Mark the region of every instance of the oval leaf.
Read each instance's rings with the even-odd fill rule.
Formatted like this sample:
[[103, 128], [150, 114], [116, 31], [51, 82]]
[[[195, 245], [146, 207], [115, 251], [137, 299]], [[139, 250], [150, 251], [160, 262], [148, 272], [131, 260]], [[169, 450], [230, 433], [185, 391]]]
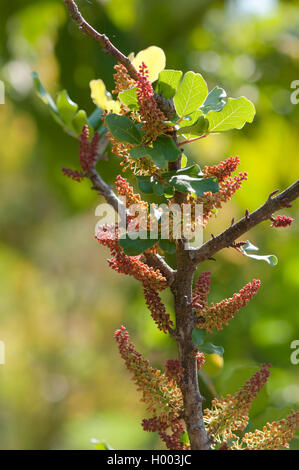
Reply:
[[206, 82], [200, 74], [190, 71], [185, 74], [183, 79], [177, 90], [177, 92], [174, 98], [174, 102], [177, 113], [181, 118], [190, 114], [194, 111], [198, 109], [203, 103], [208, 94], [208, 90]]
[[206, 116], [209, 122], [209, 132], [221, 132], [233, 129], [241, 129], [245, 124], [247, 122], [251, 123], [253, 121], [255, 114], [255, 108], [253, 104], [249, 100], [244, 97], [241, 97], [236, 99], [232, 98], [228, 99], [227, 103], [222, 110], [218, 112], [214, 111], [210, 111]]
[[118, 101], [114, 101], [110, 93], [107, 92], [106, 87], [103, 80], [99, 79], [90, 81], [91, 97], [96, 105], [106, 111], [116, 113], [120, 112], [120, 104]]
[[183, 72], [175, 70], [164, 70], [160, 72], [156, 88], [157, 93], [163, 96], [164, 98], [169, 99], [173, 98], [180, 83]]
[[132, 121], [128, 117], [116, 114], [108, 114], [105, 119], [105, 123], [108, 129], [115, 138], [120, 141], [132, 144], [139, 144], [141, 141], [141, 135], [138, 129]]
[[160, 48], [156, 46], [151, 46], [146, 49], [141, 51], [140, 51], [132, 61], [132, 63], [139, 72], [139, 67], [144, 61], [149, 70], [149, 82], [153, 82], [157, 80], [160, 72], [165, 68], [166, 63], [166, 59], [164, 51]]

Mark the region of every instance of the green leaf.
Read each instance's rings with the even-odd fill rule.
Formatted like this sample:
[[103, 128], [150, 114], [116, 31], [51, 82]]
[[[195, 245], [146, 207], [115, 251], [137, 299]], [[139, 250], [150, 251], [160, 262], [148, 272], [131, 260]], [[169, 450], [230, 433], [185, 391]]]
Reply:
[[179, 149], [171, 138], [164, 136], [166, 137], [158, 137], [152, 146], [140, 145], [132, 148], [130, 152], [131, 158], [136, 159], [149, 156], [153, 160], [154, 164], [160, 168], [164, 167], [168, 161], [175, 161], [181, 153]]
[[76, 114], [78, 109], [78, 105], [72, 101], [65, 89], [58, 94], [56, 102], [58, 111], [64, 122], [67, 126], [71, 126], [72, 125], [72, 121]]
[[150, 239], [150, 232], [140, 230], [142, 231], [136, 233], [141, 237], [147, 237], [145, 238], [139, 238], [133, 239], [128, 236], [128, 234], [125, 235], [125, 238], [119, 238], [119, 244], [123, 249], [125, 253], [130, 256], [135, 256], [140, 254], [151, 247], [157, 243], [157, 239]]
[[164, 97], [164, 98], [169, 99], [173, 98], [180, 83], [183, 72], [175, 70], [169, 70], [167, 69], [160, 72], [156, 88], [156, 92]]
[[138, 110], [139, 106], [137, 94], [137, 88], [135, 87], [130, 89], [120, 92], [118, 96], [121, 102], [126, 105], [126, 106], [132, 110]]
[[222, 110], [218, 112], [214, 111], [210, 111], [206, 116], [209, 122], [209, 132], [221, 132], [226, 131], [232, 129], [240, 129], [244, 126], [246, 122], [252, 122], [255, 115], [255, 108], [253, 104], [248, 100], [244, 97], [241, 97], [236, 99], [232, 98], [228, 99], [227, 103]]
[[181, 167], [184, 168], [187, 166], [188, 160], [187, 156], [184, 154], [182, 156], [181, 163]]
[[153, 182], [150, 176], [137, 176], [137, 179], [139, 188], [143, 193], [148, 194], [152, 194], [153, 192]]
[[195, 164], [188, 167], [182, 168], [178, 170], [175, 171], [165, 172], [162, 174], [162, 177], [168, 179], [173, 176], [182, 175], [186, 175], [194, 177], [204, 176], [198, 164]]
[[207, 333], [206, 330], [198, 328], [194, 328], [192, 332], [192, 338], [195, 345], [199, 346], [203, 344]]
[[209, 121], [202, 115], [201, 115], [194, 125], [186, 126], [182, 127], [177, 131], [177, 135], [183, 134], [187, 137], [190, 138], [190, 136], [194, 136], [194, 137], [203, 135], [207, 133], [209, 125]]
[[80, 135], [82, 131], [83, 126], [87, 124], [88, 124], [87, 116], [85, 111], [83, 110], [79, 110], [73, 119], [72, 124], [73, 127], [77, 134], [78, 135]]
[[227, 95], [224, 89], [217, 86], [208, 94], [208, 95], [204, 103], [201, 108], [202, 112], [206, 115], [209, 111], [213, 111], [218, 112], [222, 110], [226, 103], [226, 99]]
[[265, 261], [272, 267], [276, 265], [277, 265], [278, 261], [277, 257], [274, 255], [259, 255], [249, 254], [252, 252], [258, 251], [259, 249], [248, 241], [247, 241], [246, 245], [241, 246], [241, 250], [244, 255], [253, 259]]
[[170, 185], [173, 185], [176, 190], [180, 192], [187, 193], [196, 193], [198, 196], [203, 197], [204, 193], [210, 191], [214, 193], [219, 191], [219, 186], [218, 182], [216, 178], [197, 178], [191, 177], [187, 175], [180, 175], [171, 177], [169, 181]]
[[181, 118], [190, 114], [194, 111], [198, 109], [203, 103], [208, 94], [208, 90], [206, 82], [200, 74], [190, 71], [185, 74], [183, 79], [177, 90], [177, 92], [174, 98], [174, 102], [177, 113]]
[[108, 129], [115, 138], [120, 141], [132, 144], [139, 144], [141, 141], [141, 135], [138, 129], [132, 121], [128, 117], [116, 114], [108, 114], [105, 119], [105, 123]]
[[149, 157], [153, 160], [154, 164], [160, 168], [164, 167], [166, 163], [166, 161], [164, 155], [160, 153], [162, 152], [157, 151], [152, 147], [151, 147], [144, 145], [140, 145], [133, 147], [130, 152], [130, 157], [134, 159], [142, 158], [145, 157]]
[[39, 76], [37, 72], [33, 72], [32, 74], [34, 86], [39, 96], [45, 104], [49, 106], [49, 107], [54, 113], [58, 115], [58, 112], [57, 107], [54, 101], [49, 93], [47, 92], [39, 78]]
[[174, 254], [176, 251], [176, 244], [173, 242], [168, 241], [170, 240], [164, 239], [160, 239], [159, 241], [159, 245], [161, 249], [165, 252], [167, 252], [171, 254]]
[[102, 119], [103, 111], [101, 108], [97, 107], [96, 107], [92, 114], [88, 117], [88, 124], [96, 130], [102, 123]]
[[198, 346], [199, 351], [208, 354], [216, 354], [223, 357], [224, 349], [222, 346], [218, 346], [211, 343], [205, 343], [203, 344]]

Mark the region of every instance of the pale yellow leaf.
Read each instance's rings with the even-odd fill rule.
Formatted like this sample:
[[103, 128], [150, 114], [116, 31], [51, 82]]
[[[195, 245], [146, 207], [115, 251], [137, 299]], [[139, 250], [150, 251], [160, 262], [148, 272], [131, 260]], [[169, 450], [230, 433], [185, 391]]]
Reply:
[[159, 73], [165, 68], [166, 64], [166, 59], [164, 51], [160, 48], [156, 46], [151, 46], [146, 49], [141, 51], [140, 51], [132, 61], [133, 64], [139, 72], [139, 66], [144, 62], [147, 66], [149, 70], [149, 82], [153, 82], [158, 79]]
[[91, 95], [93, 100], [96, 105], [104, 110], [111, 111], [114, 113], [119, 113], [120, 109], [120, 104], [118, 101], [114, 101], [109, 92], [107, 92], [104, 82], [100, 79], [90, 81]]

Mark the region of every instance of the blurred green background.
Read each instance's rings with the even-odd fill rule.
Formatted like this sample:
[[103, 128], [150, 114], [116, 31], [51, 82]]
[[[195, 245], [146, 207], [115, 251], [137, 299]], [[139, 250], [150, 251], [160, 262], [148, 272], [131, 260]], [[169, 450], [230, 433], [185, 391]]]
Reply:
[[[170, 357], [176, 357], [175, 345], [154, 327], [137, 282], [112, 272], [105, 261], [109, 253], [92, 239], [96, 220], [94, 210], [99, 201], [87, 181], [77, 185], [62, 175], [61, 166], [77, 167], [77, 143], [57, 126], [32, 90], [31, 71], [36, 70], [52, 94], [66, 87], [72, 99], [90, 113], [93, 109], [88, 83], [91, 79], [102, 78], [111, 91], [114, 60], [101, 52], [97, 44], [82, 35], [68, 18], [62, 0], [15, 0], [11, 2], [0, 0], [0, 77], [6, 86], [6, 104], [0, 106], [0, 338], [6, 344], [6, 365], [0, 365], [0, 448], [39, 449], [65, 448], [92, 449], [91, 438], [104, 439], [117, 449], [159, 448], [160, 444], [155, 435], [143, 432], [140, 425], [145, 410], [119, 356], [112, 336], [115, 329], [124, 323], [141, 351], [159, 368]], [[209, 232], [215, 233], [227, 226], [233, 216], [237, 218], [260, 205], [273, 190], [286, 188], [298, 175], [298, 119], [299, 107], [290, 103], [291, 82], [299, 78], [299, 2], [293, 1], [257, 0], [253, 1], [173, 0], [79, 0], [79, 5], [87, 19], [126, 53], [136, 52], [153, 44], [164, 48], [167, 58], [167, 68], [201, 71], [211, 88], [217, 84], [224, 87], [231, 97], [245, 95], [255, 103], [258, 112], [253, 124], [243, 129], [210, 138], [190, 148], [189, 155], [201, 164], [212, 164], [237, 153], [241, 159], [241, 170], [249, 171], [249, 179], [235, 198], [209, 226]], [[271, 362], [273, 367], [267, 390], [263, 392], [253, 408], [251, 427], [260, 426], [269, 420], [282, 417], [290, 407], [299, 407], [299, 367], [290, 363], [290, 342], [299, 338], [298, 294], [299, 281], [298, 228], [274, 230], [264, 223], [247, 235], [250, 241], [260, 247], [261, 254], [275, 253], [280, 260], [276, 268], [244, 257], [228, 249], [217, 256], [217, 262], [205, 262], [201, 270], [212, 270], [212, 300], [217, 301], [229, 296], [253, 278], [262, 279], [262, 286], [256, 297], [225, 330], [212, 336], [211, 342], [225, 346], [224, 367], [216, 377], [206, 376], [201, 386], [209, 404], [214, 387], [219, 394], [235, 391], [260, 362]], [[102, 162], [102, 173], [112, 183], [119, 170], [117, 156], [108, 164]], [[295, 217], [299, 205], [282, 213]], [[166, 301], [171, 309], [171, 299], [165, 294]]]

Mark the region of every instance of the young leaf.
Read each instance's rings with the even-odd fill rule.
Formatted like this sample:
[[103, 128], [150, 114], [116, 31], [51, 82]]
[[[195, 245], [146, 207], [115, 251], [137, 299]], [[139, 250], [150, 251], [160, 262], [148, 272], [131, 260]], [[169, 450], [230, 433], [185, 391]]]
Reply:
[[227, 103], [222, 110], [218, 112], [214, 111], [210, 111], [206, 116], [209, 122], [209, 132], [221, 132], [226, 131], [232, 129], [241, 129], [245, 124], [247, 122], [251, 123], [255, 115], [255, 108], [253, 104], [248, 100], [244, 97], [241, 97], [236, 99], [232, 98], [228, 99]]
[[110, 93], [106, 91], [106, 86], [102, 80], [98, 79], [99, 80], [91, 80], [90, 83], [91, 93], [91, 97], [94, 101], [95, 105], [109, 112], [118, 113], [120, 110], [120, 104], [118, 101], [114, 101]]
[[49, 106], [49, 107], [54, 113], [58, 115], [58, 112], [57, 107], [54, 101], [49, 93], [47, 92], [39, 78], [39, 76], [37, 72], [33, 72], [32, 74], [34, 86], [39, 96], [45, 104]]
[[210, 191], [214, 193], [219, 191], [219, 186], [218, 182], [216, 178], [197, 178], [191, 177], [187, 175], [177, 175], [179, 176], [174, 176], [170, 178], [169, 183], [174, 186], [177, 191], [185, 193], [196, 193], [198, 196], [203, 197], [204, 193]]
[[108, 129], [113, 136], [119, 141], [128, 143], [133, 144], [139, 144], [141, 141], [141, 135], [138, 129], [132, 121], [127, 117], [122, 115], [114, 114], [108, 114], [105, 119], [105, 123]]
[[71, 126], [72, 121], [78, 109], [78, 105], [72, 101], [65, 89], [58, 94], [56, 103], [58, 111], [64, 122], [67, 126]]
[[181, 80], [182, 75], [182, 71], [172, 70], [164, 70], [159, 73], [159, 76], [156, 88], [157, 93], [161, 95], [166, 99], [170, 99], [174, 97], [177, 89]]
[[206, 82], [200, 74], [190, 71], [185, 74], [183, 79], [177, 90], [174, 100], [175, 107], [178, 115], [182, 118], [190, 114], [194, 111], [198, 109], [203, 103], [208, 94], [208, 90]]
[[158, 79], [159, 74], [165, 67], [166, 63], [166, 59], [164, 51], [160, 48], [156, 46], [151, 46], [146, 49], [141, 51], [140, 51], [132, 61], [132, 63], [135, 67], [138, 72], [139, 68], [143, 61], [149, 69], [149, 82], [153, 82]]
[[179, 149], [171, 138], [164, 136], [158, 137], [151, 147], [150, 146], [142, 145], [137, 146], [131, 149], [130, 154], [131, 158], [135, 158], [133, 159], [149, 156], [153, 160], [154, 164], [160, 168], [164, 167], [167, 161], [173, 161], [177, 159], [180, 154], [180, 150]]
[[92, 444], [94, 444], [97, 451], [98, 450], [114, 450], [109, 444], [104, 441], [100, 442], [99, 440], [95, 439], [91, 439]]
[[84, 125], [88, 124], [87, 116], [85, 111], [83, 110], [79, 110], [76, 114], [72, 121], [72, 124], [77, 135], [80, 135], [82, 131]]
[[121, 102], [126, 105], [126, 106], [132, 110], [138, 110], [139, 108], [137, 93], [137, 91], [136, 87], [120, 92], [118, 96]]
[[143, 193], [148, 194], [152, 194], [153, 192], [153, 184], [152, 177], [148, 176], [137, 176], [137, 179], [139, 188]]
[[182, 127], [177, 131], [177, 135], [181, 135], [182, 134], [186, 136], [187, 138], [199, 136], [206, 134], [208, 130], [209, 125], [209, 121], [202, 115], [201, 115], [195, 124], [188, 126]]
[[96, 107], [92, 114], [88, 117], [88, 124], [95, 129], [97, 129], [102, 123], [102, 119], [103, 111], [101, 108], [97, 107]]
[[206, 114], [210, 111], [214, 111], [218, 112], [222, 110], [226, 103], [225, 99], [227, 95], [224, 89], [220, 88], [217, 85], [208, 95], [204, 103], [201, 108], [202, 112]]
[[140, 254], [151, 247], [157, 243], [157, 239], [150, 239], [150, 232], [141, 231], [137, 233], [141, 237], [147, 237], [145, 238], [139, 238], [133, 239], [126, 235], [126, 238], [119, 238], [119, 244], [123, 249], [125, 253], [129, 256], [135, 256]]
[[275, 266], [278, 262], [277, 256], [273, 255], [259, 255], [251, 254], [251, 252], [254, 252], [259, 250], [259, 249], [248, 241], [247, 241], [246, 245], [241, 246], [241, 250], [244, 255], [253, 259], [266, 261], [271, 267]]
[[199, 346], [203, 344], [207, 333], [207, 331], [203, 329], [198, 328], [194, 328], [192, 332], [192, 338], [195, 345]]
[[198, 346], [199, 351], [208, 354], [216, 354], [223, 357], [224, 349], [222, 346], [218, 346], [211, 343], [205, 343], [203, 344]]

